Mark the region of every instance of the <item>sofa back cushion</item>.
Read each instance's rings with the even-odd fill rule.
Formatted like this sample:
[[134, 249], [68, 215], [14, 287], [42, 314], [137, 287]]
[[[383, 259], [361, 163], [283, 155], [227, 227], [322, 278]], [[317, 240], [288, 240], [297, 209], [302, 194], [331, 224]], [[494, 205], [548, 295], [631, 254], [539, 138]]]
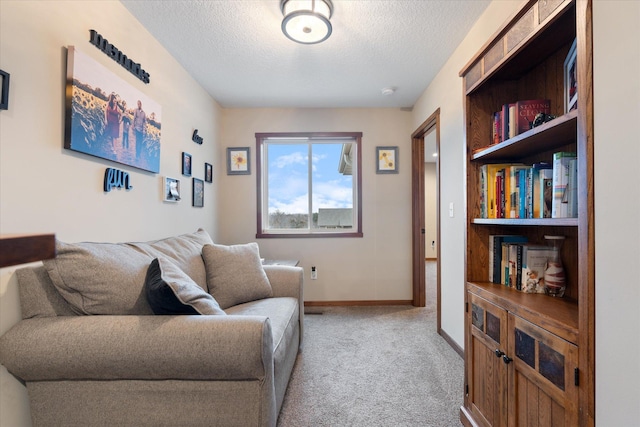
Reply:
[[56, 241], [57, 257], [42, 262], [57, 290], [77, 314], [112, 315], [130, 315], [153, 314], [144, 294], [143, 289], [147, 269], [152, 260], [161, 254], [171, 260], [199, 285], [206, 290], [206, 276], [202, 259], [202, 245], [212, 242], [205, 230], [198, 230], [197, 232], [155, 241], [139, 243], [94, 243], [88, 242], [72, 244]]
[[144, 243], [130, 243], [131, 246], [153, 258], [167, 258], [185, 273], [197, 284], [203, 289], [207, 290], [206, 274], [205, 267], [202, 257], [202, 249], [204, 245], [213, 243], [207, 232], [203, 228], [195, 232]]

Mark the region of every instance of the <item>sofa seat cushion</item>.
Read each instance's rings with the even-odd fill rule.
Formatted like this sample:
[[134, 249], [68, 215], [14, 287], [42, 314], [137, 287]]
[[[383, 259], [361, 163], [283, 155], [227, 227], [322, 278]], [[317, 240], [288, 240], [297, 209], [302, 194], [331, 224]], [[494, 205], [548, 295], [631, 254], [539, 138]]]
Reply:
[[[279, 297], [277, 298], [268, 298], [250, 302], [231, 307], [224, 311], [229, 315], [250, 315], [265, 316], [269, 318], [271, 323], [274, 349], [274, 361], [277, 366], [286, 355], [287, 349], [294, 345], [293, 341], [297, 335], [299, 320], [299, 308], [298, 299], [290, 297]], [[297, 350], [297, 343], [295, 343], [296, 348]]]

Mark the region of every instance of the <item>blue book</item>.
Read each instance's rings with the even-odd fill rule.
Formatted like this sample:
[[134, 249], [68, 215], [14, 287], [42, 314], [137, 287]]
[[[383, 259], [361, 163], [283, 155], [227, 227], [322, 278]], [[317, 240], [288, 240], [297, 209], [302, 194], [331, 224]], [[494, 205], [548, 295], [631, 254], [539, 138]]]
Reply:
[[500, 285], [502, 273], [501, 269], [502, 261], [502, 243], [527, 243], [527, 237], [518, 235], [489, 235], [489, 281]]
[[527, 209], [528, 186], [527, 184], [529, 173], [530, 168], [525, 168], [518, 171], [519, 187], [518, 195], [519, 199], [518, 208], [519, 208], [518, 219], [527, 218]]

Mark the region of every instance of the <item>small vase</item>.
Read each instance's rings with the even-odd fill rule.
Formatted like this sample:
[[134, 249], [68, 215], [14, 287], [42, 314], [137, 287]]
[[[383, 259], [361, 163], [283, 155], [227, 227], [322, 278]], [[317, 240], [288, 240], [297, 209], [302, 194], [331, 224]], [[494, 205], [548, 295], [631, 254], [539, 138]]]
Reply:
[[561, 250], [565, 237], [563, 236], [543, 236], [550, 241], [553, 249], [551, 257], [547, 261], [547, 266], [544, 275], [544, 279], [545, 293], [551, 296], [558, 297], [563, 297], [566, 287], [566, 282], [564, 269], [561, 260]]

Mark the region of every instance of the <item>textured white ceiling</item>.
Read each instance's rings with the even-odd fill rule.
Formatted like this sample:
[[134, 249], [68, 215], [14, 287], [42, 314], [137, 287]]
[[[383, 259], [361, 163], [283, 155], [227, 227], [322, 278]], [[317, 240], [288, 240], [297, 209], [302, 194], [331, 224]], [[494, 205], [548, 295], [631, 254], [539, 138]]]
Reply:
[[[148, 30], [223, 107], [388, 107], [411, 108], [444, 63], [491, 0], [333, 0], [334, 12], [332, 17], [333, 33], [327, 41], [316, 45], [301, 45], [288, 40], [281, 31], [282, 17], [279, 0], [120, 0]], [[392, 96], [382, 96], [382, 88], [391, 87], [397, 89]]]

